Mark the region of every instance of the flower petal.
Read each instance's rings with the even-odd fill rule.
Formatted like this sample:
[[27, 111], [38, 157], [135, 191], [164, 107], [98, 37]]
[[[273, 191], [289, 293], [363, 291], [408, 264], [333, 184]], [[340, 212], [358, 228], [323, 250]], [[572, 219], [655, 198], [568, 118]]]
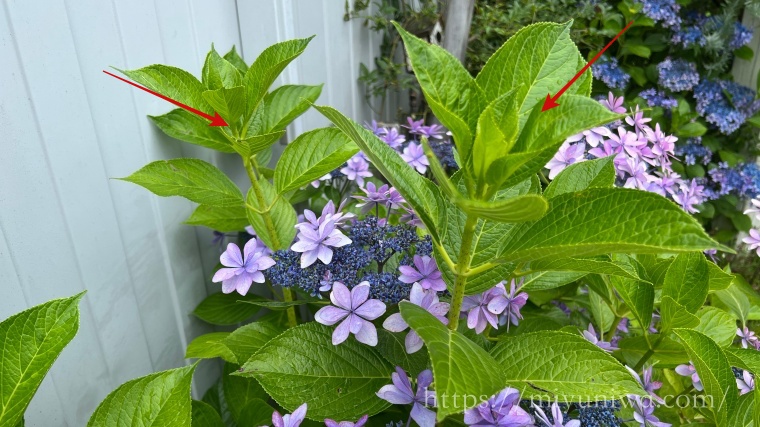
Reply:
[[368, 320], [374, 320], [384, 314], [386, 310], [386, 306], [382, 301], [375, 299], [370, 299], [365, 302], [360, 306], [354, 310], [355, 314], [364, 318]]
[[393, 332], [400, 332], [406, 330], [409, 326], [403, 319], [402, 315], [399, 313], [394, 313], [387, 317], [383, 323], [383, 327], [387, 330]]
[[394, 404], [405, 405], [413, 402], [412, 396], [408, 396], [400, 391], [395, 385], [385, 385], [376, 393], [378, 397], [389, 402], [389, 403]]
[[411, 418], [421, 427], [434, 427], [435, 425], [436, 414], [431, 410], [418, 403], [415, 403], [410, 414]]
[[357, 285], [351, 290], [350, 295], [351, 303], [350, 308], [354, 310], [358, 309], [359, 307], [367, 301], [369, 295], [370, 287], [368, 282], [362, 282]]
[[343, 283], [339, 282], [335, 282], [333, 285], [333, 289], [330, 296], [331, 301], [334, 305], [349, 311], [352, 309], [351, 304], [351, 292]]
[[348, 338], [350, 330], [350, 323], [349, 319], [343, 320], [334, 331], [332, 337], [332, 345], [338, 345], [344, 342]]
[[238, 246], [233, 243], [229, 243], [225, 252], [221, 254], [220, 259], [221, 264], [227, 267], [240, 267], [244, 265], [242, 255]]
[[326, 306], [317, 311], [314, 316], [315, 320], [316, 321], [321, 324], [331, 326], [343, 319], [348, 315], [348, 311], [338, 307], [332, 306]]
[[370, 346], [376, 346], [378, 342], [377, 333], [376, 327], [370, 322], [362, 319], [357, 316], [355, 316], [361, 320], [361, 327], [359, 331], [355, 335], [356, 339], [360, 342]]

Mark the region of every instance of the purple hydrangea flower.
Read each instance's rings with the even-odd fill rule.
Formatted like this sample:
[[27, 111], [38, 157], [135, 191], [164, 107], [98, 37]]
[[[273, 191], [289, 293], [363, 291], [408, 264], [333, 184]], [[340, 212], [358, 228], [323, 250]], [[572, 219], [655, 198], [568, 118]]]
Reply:
[[749, 236], [741, 240], [748, 245], [748, 249], [757, 251], [758, 256], [760, 256], [760, 231], [753, 229], [749, 229]]
[[387, 131], [384, 127], [379, 126], [376, 120], [372, 120], [371, 123], [369, 123], [365, 122], [364, 126], [368, 129], [372, 131], [375, 135], [380, 136], [385, 135]]
[[649, 153], [647, 148], [648, 142], [643, 136], [635, 132], [630, 132], [621, 126], [617, 130], [617, 135], [611, 133], [610, 141], [615, 148], [620, 147], [631, 157], [637, 158]]
[[602, 349], [608, 352], [618, 350], [618, 348], [614, 346], [609, 342], [603, 341], [598, 337], [594, 328], [592, 324], [590, 324], [587, 330], [582, 331], [583, 336], [590, 342]]
[[[449, 320], [445, 317], [449, 310], [449, 304], [444, 302], [440, 302], [436, 292], [432, 290], [423, 289], [419, 283], [414, 283], [410, 292], [410, 302], [424, 309], [434, 315], [440, 321], [447, 326]], [[384, 321], [383, 327], [392, 332], [401, 332], [407, 329], [409, 326], [403, 319], [400, 313], [393, 313]], [[422, 340], [415, 330], [410, 330], [405, 339], [405, 346], [407, 353], [411, 354], [416, 352], [422, 348], [423, 344]]]
[[619, 65], [617, 58], [613, 57], [605, 56], [601, 58], [591, 66], [593, 78], [603, 81], [607, 87], [611, 89], [625, 89], [630, 79], [630, 77]]
[[671, 424], [662, 422], [653, 414], [655, 407], [653, 402], [647, 398], [642, 398], [639, 396], [631, 396], [629, 399], [634, 411], [634, 418], [636, 422], [640, 423], [640, 427], [670, 427]]
[[242, 295], [246, 295], [253, 282], [260, 283], [264, 283], [265, 279], [262, 271], [267, 269], [275, 264], [275, 261], [265, 253], [266, 246], [255, 238], [249, 240], [245, 245], [242, 255], [238, 246], [233, 243], [229, 243], [226, 250], [220, 257], [221, 264], [225, 267], [218, 270], [212, 278], [212, 282], [222, 282], [222, 289], [223, 293], [229, 293], [236, 291]]
[[575, 144], [571, 144], [566, 141], [560, 147], [557, 153], [546, 165], [545, 167], [549, 169], [549, 179], [553, 179], [563, 170], [568, 166], [575, 163], [580, 162], [585, 160], [585, 143], [581, 142]]
[[624, 97], [615, 97], [613, 93], [609, 91], [607, 100], [601, 100], [600, 103], [611, 111], [615, 113], [621, 114], [627, 112], [623, 105], [624, 101]]
[[331, 301], [335, 306], [325, 306], [315, 313], [315, 320], [323, 325], [331, 326], [343, 320], [334, 331], [332, 337], [332, 345], [338, 345], [345, 341], [350, 334], [354, 334], [359, 342], [372, 346], [378, 345], [377, 332], [375, 326], [370, 321], [376, 319], [386, 312], [386, 306], [381, 300], [369, 299], [370, 286], [368, 281], [363, 281], [350, 290], [342, 282], [334, 282], [330, 296]]
[[662, 382], [652, 380], [653, 368], [652, 366], [646, 367], [643, 372], [643, 376], [639, 376], [637, 372], [627, 366], [625, 366], [628, 370], [636, 379], [642, 387], [649, 395], [651, 399], [658, 403], [663, 404], [665, 403], [664, 399], [658, 396], [655, 392], [663, 386]]
[[685, 91], [690, 90], [699, 83], [700, 77], [695, 64], [681, 59], [672, 59], [668, 57], [657, 65], [660, 86], [675, 92]]
[[580, 427], [580, 420], [570, 420], [565, 424], [563, 424], [564, 418], [561, 410], [557, 402], [553, 402], [551, 407], [552, 413], [552, 418], [554, 422], [550, 422], [547, 416], [541, 408], [535, 404], [533, 404], [534, 409], [536, 412], [536, 417], [543, 423], [545, 427]]
[[388, 198], [389, 188], [388, 184], [384, 184], [378, 188], [374, 183], [368, 182], [365, 187], [361, 188], [366, 196], [354, 196], [352, 197], [362, 202], [356, 205], [362, 208], [362, 213], [366, 214], [378, 205], [385, 204]]
[[326, 427], [363, 427], [366, 423], [368, 419], [368, 415], [364, 415], [355, 422], [345, 421], [337, 422], [331, 419], [326, 419], [324, 420]]
[[661, 107], [666, 108], [672, 110], [678, 108], [678, 101], [674, 97], [670, 96], [664, 91], [660, 91], [654, 88], [650, 88], [640, 92], [639, 96], [644, 99], [649, 107]]
[[519, 391], [513, 388], [506, 388], [488, 400], [473, 408], [466, 410], [464, 414], [464, 423], [470, 426], [514, 427], [533, 426], [533, 420], [531, 416], [518, 405], [520, 398]]
[[695, 213], [699, 212], [694, 206], [700, 204], [705, 200], [704, 193], [704, 187], [698, 184], [697, 180], [694, 179], [689, 182], [681, 182], [679, 186], [679, 191], [674, 192], [672, 196], [674, 201], [680, 205], [687, 213]]
[[679, 30], [681, 23], [681, 19], [679, 15], [680, 5], [674, 0], [637, 0], [637, 3], [642, 4], [642, 13], [656, 22], [661, 22], [662, 26], [674, 30]]
[[298, 427], [304, 420], [307, 409], [307, 404], [305, 403], [300, 406], [291, 414], [287, 414], [283, 416], [277, 411], [273, 412], [272, 417], [272, 421], [273, 427]]
[[638, 105], [636, 105], [635, 110], [631, 110], [632, 114], [626, 117], [625, 120], [630, 126], [634, 126], [635, 132], [644, 134], [646, 130], [650, 129], [646, 123], [650, 122], [653, 119], [644, 117], [643, 111], [640, 111]]
[[660, 159], [661, 162], [669, 156], [674, 155], [675, 146], [675, 142], [679, 139], [672, 135], [666, 135], [661, 131], [659, 123], [657, 123], [654, 129], [649, 129], [645, 132], [647, 139], [653, 143], [653, 147], [651, 148], [651, 152]]
[[300, 230], [297, 235], [298, 241], [291, 246], [291, 250], [302, 253], [301, 260], [301, 268], [305, 268], [313, 264], [319, 259], [324, 264], [328, 265], [332, 260], [333, 252], [331, 247], [343, 247], [353, 242], [337, 228], [336, 220], [328, 216], [324, 221], [319, 224], [317, 228], [313, 228], [312, 224], [301, 223], [296, 225]]
[[424, 119], [421, 119], [417, 121], [414, 121], [412, 117], [407, 117], [407, 120], [408, 126], [402, 126], [408, 129], [410, 134], [414, 134], [417, 135], [422, 133], [422, 129], [424, 126]]
[[741, 338], [741, 344], [742, 348], [747, 348], [752, 347], [760, 350], [760, 340], [752, 330], [745, 326], [742, 328], [737, 328], [737, 336]]
[[600, 146], [591, 149], [587, 152], [594, 157], [601, 158], [619, 154], [622, 150], [622, 147], [618, 146], [614, 141], [610, 140], [606, 140]]
[[399, 219], [399, 222], [405, 224], [421, 228], [424, 228], [424, 224], [417, 214], [411, 209], [404, 209], [404, 212]]
[[402, 145], [406, 140], [404, 136], [400, 134], [396, 128], [389, 128], [381, 138], [384, 142], [392, 148], [397, 149]]
[[418, 375], [416, 392], [413, 391], [411, 383], [407, 374], [401, 367], [396, 367], [396, 371], [391, 376], [393, 384], [384, 386], [377, 392], [377, 396], [393, 404], [405, 405], [412, 404], [413, 406], [410, 415], [413, 420], [421, 427], [434, 427], [436, 417], [435, 412], [428, 407], [434, 407], [436, 400], [434, 391], [427, 389], [433, 383], [433, 376], [431, 370], [424, 370]]
[[694, 365], [690, 362], [689, 364], [683, 364], [679, 365], [675, 368], [675, 372], [680, 375], [690, 377], [691, 380], [694, 387], [697, 391], [703, 391], [703, 386], [699, 376]]
[[736, 382], [740, 392], [740, 396], [746, 394], [754, 390], [755, 386], [755, 379], [752, 373], [746, 370], [744, 370], [741, 378], [736, 378]]
[[472, 296], [468, 296], [464, 298], [461, 309], [463, 312], [467, 312], [467, 328], [474, 329], [479, 334], [483, 332], [489, 323], [494, 328], [498, 328], [498, 317], [488, 309], [489, 304], [497, 297], [506, 295], [506, 290], [503, 284], [499, 283], [491, 289], [480, 294]]
[[435, 259], [429, 256], [423, 256], [415, 255], [413, 259], [414, 267], [403, 265], [398, 268], [401, 273], [398, 280], [408, 284], [419, 282], [423, 289], [431, 289], [435, 291], [442, 291], [446, 290], [446, 285], [438, 268]]
[[345, 167], [344, 167], [339, 171], [346, 176], [348, 180], [355, 181], [360, 186], [364, 186], [364, 178], [368, 178], [373, 176], [372, 172], [369, 169], [369, 164], [363, 156], [364, 155], [357, 154], [348, 160]]
[[760, 199], [752, 199], [751, 202], [752, 206], [743, 212], [747, 215], [751, 214], [755, 214], [755, 216], [759, 221], [760, 219]]
[[429, 126], [424, 126], [420, 127], [419, 132], [420, 136], [428, 138], [441, 139], [443, 138], [444, 129], [441, 125], [433, 124]]
[[494, 314], [500, 315], [500, 325], [507, 324], [508, 331], [510, 324], [518, 326], [519, 320], [523, 318], [520, 312], [521, 308], [527, 303], [528, 298], [528, 294], [524, 292], [516, 293], [523, 284], [524, 279], [521, 279], [518, 286], [514, 278], [510, 281], [510, 290], [502, 295], [498, 295], [490, 301], [487, 307], [490, 312]]
[[424, 153], [422, 145], [410, 142], [408, 146], [404, 148], [401, 157], [405, 162], [416, 169], [420, 174], [424, 174], [429, 166], [429, 162]]
[[311, 182], [310, 185], [315, 188], [319, 188], [320, 184], [321, 186], [322, 181], [327, 181], [332, 179], [332, 175], [331, 173], [327, 173], [321, 177]]

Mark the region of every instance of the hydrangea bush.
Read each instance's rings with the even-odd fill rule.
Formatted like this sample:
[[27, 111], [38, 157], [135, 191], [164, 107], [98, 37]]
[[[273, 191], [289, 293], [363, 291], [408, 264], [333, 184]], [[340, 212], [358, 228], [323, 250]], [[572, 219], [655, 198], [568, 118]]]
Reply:
[[[760, 425], [754, 374], [760, 371], [760, 341], [746, 322], [759, 318], [758, 297], [741, 279], [719, 268], [702, 251], [729, 250], [713, 240], [684, 209], [690, 205], [668, 191], [642, 191], [636, 172], [622, 180], [629, 159], [646, 162], [647, 173], [665, 176], [665, 160], [672, 147], [657, 125], [646, 138], [637, 134], [650, 124], [640, 112], [624, 113], [614, 96], [604, 105], [591, 97], [591, 73], [585, 73], [559, 101], [559, 107], [541, 112], [546, 93], [554, 93], [586, 63], [569, 37], [569, 24], [541, 23], [524, 28], [497, 50], [474, 79], [449, 53], [398, 28], [425, 97], [447, 131], [411, 120], [405, 128], [363, 127], [329, 106], [314, 107], [335, 125], [307, 132], [290, 141], [273, 169], [267, 168], [268, 149], [283, 135], [285, 127], [317, 99], [320, 87], [286, 86], [269, 90], [277, 75], [307, 47], [309, 39], [285, 41], [267, 49], [249, 66], [233, 51], [223, 57], [211, 50], [199, 81], [186, 71], [159, 64], [123, 73], [155, 91], [177, 97], [209, 113], [218, 112], [230, 126], [217, 129], [179, 110], [151, 119], [166, 133], [180, 140], [239, 155], [251, 181], [246, 195], [215, 166], [195, 158], [153, 162], [125, 179], [162, 196], [181, 196], [199, 204], [187, 223], [217, 230], [217, 242], [229, 241], [212, 278], [222, 291], [201, 302], [194, 315], [221, 328], [192, 340], [186, 358], [223, 360], [223, 377], [199, 400], [191, 400], [190, 387], [196, 363], [129, 381], [110, 394], [93, 414], [88, 426], [370, 426], [578, 426]], [[625, 155], [625, 165], [614, 156], [555, 165], [548, 185], [540, 177], [546, 164], [566, 159], [581, 142]], [[26, 380], [12, 364], [2, 362], [2, 409], [25, 407], [21, 395], [7, 391]], [[25, 337], [15, 320], [0, 323], [0, 334], [10, 343]], [[32, 354], [37, 341], [26, 338], [21, 354]], [[617, 121], [633, 128], [611, 131], [606, 126]], [[11, 426], [24, 410], [13, 409]]]

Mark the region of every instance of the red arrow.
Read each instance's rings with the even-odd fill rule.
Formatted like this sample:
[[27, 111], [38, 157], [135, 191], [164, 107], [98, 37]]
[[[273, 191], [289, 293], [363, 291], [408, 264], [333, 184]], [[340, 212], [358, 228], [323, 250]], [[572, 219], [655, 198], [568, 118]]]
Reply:
[[544, 112], [560, 105], [556, 102], [563, 93], [568, 90], [571, 85], [595, 62], [618, 38], [620, 36], [635, 22], [631, 21], [592, 59], [587, 64], [554, 96], [548, 93], [541, 111]]
[[216, 111], [213, 116], [172, 99], [145, 87], [111, 73], [107, 71], [103, 70], [103, 72], [122, 81], [147, 92], [163, 99], [177, 106], [211, 121], [210, 126], [219, 126], [223, 127], [228, 125], [220, 115]]

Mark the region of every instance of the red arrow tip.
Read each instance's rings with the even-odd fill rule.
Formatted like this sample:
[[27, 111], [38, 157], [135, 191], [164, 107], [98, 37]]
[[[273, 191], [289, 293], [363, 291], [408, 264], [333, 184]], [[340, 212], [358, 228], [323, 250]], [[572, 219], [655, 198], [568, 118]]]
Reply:
[[209, 125], [210, 126], [224, 127], [228, 126], [228, 123], [216, 112], [215, 111], [214, 116]]
[[560, 105], [556, 101], [556, 100], [552, 98], [551, 94], [547, 94], [547, 96], [542, 107], [542, 112], [549, 110], [556, 107]]

